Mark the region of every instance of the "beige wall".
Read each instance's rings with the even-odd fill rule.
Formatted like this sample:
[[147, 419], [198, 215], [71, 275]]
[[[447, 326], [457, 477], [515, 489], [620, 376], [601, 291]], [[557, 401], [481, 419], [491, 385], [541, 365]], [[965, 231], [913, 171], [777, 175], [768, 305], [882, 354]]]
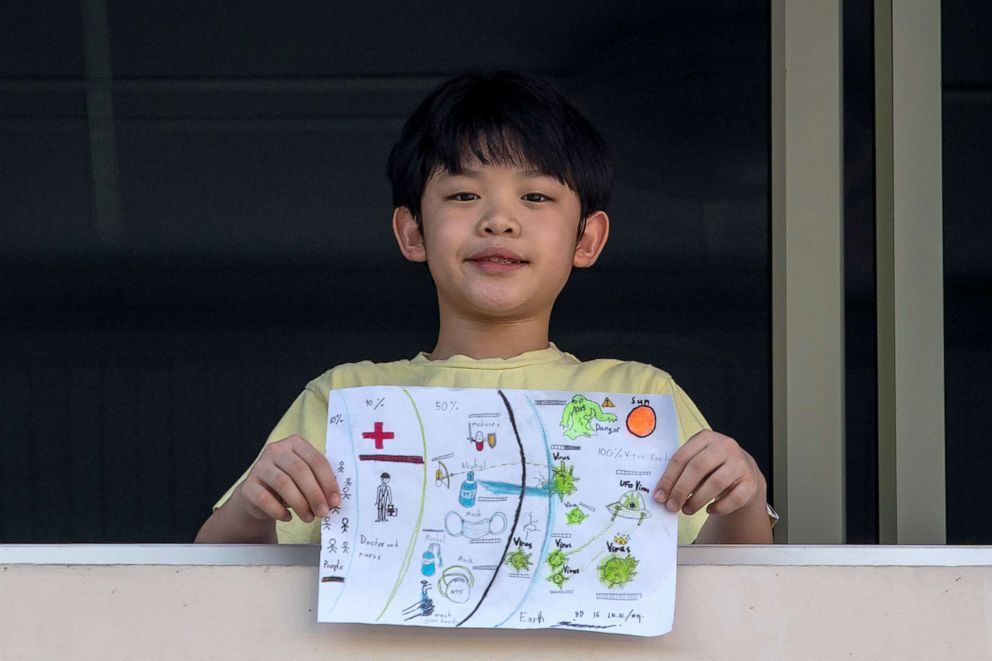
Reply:
[[[566, 631], [444, 630], [408, 627], [316, 624], [315, 618], [317, 574], [314, 566], [95, 565], [13, 564], [0, 547], [0, 659], [312, 659], [353, 658], [428, 659], [533, 658], [540, 654], [557, 659], [601, 658], [730, 659], [992, 659], [992, 555], [988, 550], [933, 549], [891, 556], [898, 563], [954, 562], [967, 551], [969, 566], [797, 566], [791, 563], [830, 562], [842, 556], [877, 563], [887, 549], [752, 548], [748, 549], [704, 549], [680, 549], [675, 630], [669, 636], [648, 639]], [[688, 564], [692, 562], [736, 562], [783, 564]]]

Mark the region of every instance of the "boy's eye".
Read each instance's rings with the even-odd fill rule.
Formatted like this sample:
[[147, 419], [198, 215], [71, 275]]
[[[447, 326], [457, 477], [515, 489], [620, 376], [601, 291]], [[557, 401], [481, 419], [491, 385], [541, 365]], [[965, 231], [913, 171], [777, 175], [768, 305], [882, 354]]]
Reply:
[[523, 194], [522, 199], [529, 202], [540, 202], [549, 201], [552, 199], [541, 193], [528, 193], [524, 195]]
[[463, 192], [452, 194], [448, 199], [456, 201], [471, 201], [479, 198], [477, 195], [473, 193]]

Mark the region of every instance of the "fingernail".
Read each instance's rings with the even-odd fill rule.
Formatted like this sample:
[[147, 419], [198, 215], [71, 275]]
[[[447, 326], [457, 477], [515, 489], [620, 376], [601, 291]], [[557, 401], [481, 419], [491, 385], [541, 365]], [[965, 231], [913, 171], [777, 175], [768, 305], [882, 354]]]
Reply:
[[664, 503], [665, 499], [665, 495], [663, 491], [659, 490], [655, 492], [655, 500], [659, 503]]
[[679, 508], [678, 504], [674, 501], [670, 501], [669, 503], [668, 501], [667, 508], [672, 512], [678, 512], [680, 508]]
[[335, 507], [339, 506], [341, 502], [341, 499], [339, 494], [336, 493], [331, 496], [329, 500], [330, 506]]
[[329, 510], [327, 506], [323, 504], [321, 504], [318, 508], [318, 516], [322, 518], [326, 516], [327, 515]]

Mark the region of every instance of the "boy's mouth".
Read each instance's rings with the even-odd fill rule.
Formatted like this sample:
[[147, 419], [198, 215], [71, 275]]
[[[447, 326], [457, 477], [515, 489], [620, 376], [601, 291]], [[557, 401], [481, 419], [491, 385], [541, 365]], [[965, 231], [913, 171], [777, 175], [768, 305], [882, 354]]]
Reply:
[[513, 252], [502, 249], [486, 249], [469, 257], [467, 261], [481, 269], [488, 271], [506, 271], [521, 267], [529, 263], [527, 260]]
[[512, 252], [500, 249], [487, 249], [475, 254], [468, 258], [468, 261], [477, 262], [486, 262], [506, 264], [524, 264], [529, 263], [524, 258]]

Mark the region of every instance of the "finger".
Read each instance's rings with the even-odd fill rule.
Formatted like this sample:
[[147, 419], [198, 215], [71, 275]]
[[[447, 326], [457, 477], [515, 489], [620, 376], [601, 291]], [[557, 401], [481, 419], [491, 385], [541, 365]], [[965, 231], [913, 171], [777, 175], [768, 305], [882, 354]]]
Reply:
[[704, 437], [697, 434], [691, 438], [674, 453], [660, 479], [656, 488], [655, 499], [661, 503], [665, 503], [671, 495], [673, 487], [680, 477], [687, 464], [692, 460], [694, 456], [705, 449], [707, 445]]
[[288, 521], [292, 518], [290, 513], [283, 503], [261, 483], [256, 481], [244, 482], [242, 489], [244, 498], [250, 507], [249, 514], [260, 519], [268, 518], [283, 521]]
[[704, 479], [702, 483], [694, 491], [691, 497], [687, 500], [682, 509], [685, 514], [690, 515], [696, 512], [712, 500], [733, 488], [737, 482], [745, 478], [741, 472], [725, 462]]
[[308, 523], [313, 520], [313, 515], [305, 498], [291, 476], [274, 464], [270, 464], [259, 472], [258, 478], [261, 483], [270, 490], [289, 507], [293, 509], [299, 517]]
[[[310, 467], [323, 494], [327, 506], [337, 506], [341, 504], [340, 489], [332, 468], [328, 460], [323, 453], [304, 440], [300, 447], [293, 449]], [[322, 517], [328, 514], [326, 510], [322, 513], [318, 511], [318, 515]]]
[[707, 512], [712, 515], [724, 515], [736, 511], [751, 502], [757, 492], [757, 487], [752, 480], [746, 479], [742, 479], [733, 486], [719, 498], [707, 507]]
[[[327, 515], [328, 507], [325, 496], [310, 465], [298, 454], [292, 452], [277, 457], [275, 461], [276, 466], [289, 476], [306, 502], [307, 509], [314, 514], [321, 516]], [[301, 512], [301, 517], [308, 522], [311, 520], [304, 517]]]
[[724, 456], [708, 447], [707, 448], [693, 456], [671, 488], [671, 492], [665, 506], [674, 513], [680, 511], [690, 497], [703, 483], [706, 478], [724, 463]]

